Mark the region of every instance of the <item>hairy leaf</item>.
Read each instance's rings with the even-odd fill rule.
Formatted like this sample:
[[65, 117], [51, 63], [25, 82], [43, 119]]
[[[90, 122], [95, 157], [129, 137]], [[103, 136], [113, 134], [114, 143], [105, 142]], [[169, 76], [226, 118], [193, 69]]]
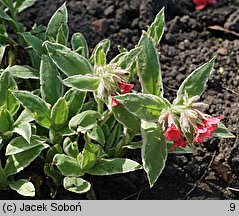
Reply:
[[46, 144], [42, 144], [44, 145], [40, 145], [28, 150], [14, 155], [10, 155], [7, 160], [4, 170], [7, 176], [14, 175], [12, 174], [18, 173], [24, 169], [26, 167], [33, 161], [38, 157], [42, 150], [48, 147], [50, 147]]
[[34, 197], [35, 195], [35, 188], [34, 186], [29, 180], [25, 179], [21, 179], [16, 181], [11, 181], [9, 184], [10, 188], [13, 190], [17, 191], [20, 195]]
[[54, 158], [53, 157], [53, 162], [64, 176], [78, 177], [84, 175], [84, 171], [81, 169], [80, 162], [78, 161], [74, 158], [73, 157], [62, 154], [56, 154]]
[[87, 42], [84, 36], [80, 33], [74, 33], [71, 39], [71, 41], [72, 49], [78, 53], [83, 56], [87, 59], [88, 59], [89, 55], [89, 51]]
[[141, 85], [142, 85], [142, 92], [145, 93], [153, 94], [159, 96], [163, 96], [163, 86], [161, 72], [160, 64], [159, 59], [159, 55], [157, 51], [153, 42], [146, 32], [143, 32], [143, 33], [139, 42], [139, 46], [141, 46], [141, 50], [137, 63], [137, 73], [139, 77]]
[[61, 77], [56, 66], [55, 65], [49, 57], [43, 54], [40, 67], [40, 85], [41, 95], [44, 100], [52, 105], [55, 104], [58, 99], [62, 96], [63, 96], [63, 86], [61, 82]]
[[23, 65], [25, 66], [21, 65], [15, 65], [11, 67], [10, 67], [7, 69], [11, 74], [14, 78], [15, 77], [23, 79], [39, 79], [39, 71], [29, 66]]
[[50, 127], [51, 123], [50, 114], [50, 110], [48, 107], [47, 103], [44, 101], [39, 97], [27, 91], [14, 91], [13, 93], [14, 95], [19, 101], [23, 106], [23, 107], [29, 111], [37, 122], [38, 123], [42, 126], [48, 128]]
[[86, 172], [92, 175], [100, 175], [98, 176], [106, 175], [110, 175], [114, 174], [125, 173], [133, 171], [140, 169], [142, 169], [142, 166], [138, 163], [132, 160], [123, 158], [116, 158], [112, 159], [101, 159], [96, 163], [94, 167], [93, 167], [89, 170]]
[[88, 75], [73, 75], [75, 76], [71, 76], [64, 80], [63, 81], [64, 84], [69, 87], [73, 87], [81, 91], [93, 91], [97, 90], [98, 87], [100, 82], [100, 78], [96, 76]]
[[161, 98], [160, 97], [149, 94], [138, 94], [130, 93], [132, 94], [127, 94], [114, 97], [121, 103], [122, 103], [127, 110], [139, 118], [148, 121], [157, 121], [160, 115], [162, 110], [167, 107], [166, 101]]
[[141, 130], [143, 143], [141, 152], [143, 163], [144, 170], [146, 171], [149, 182], [151, 187], [152, 187], [158, 178], [165, 166], [165, 164], [167, 156], [167, 147], [164, 136], [161, 129], [156, 125], [156, 124], [143, 121], [142, 120], [141, 126]]
[[49, 55], [58, 68], [65, 74], [68, 76], [71, 76], [79, 74], [93, 74], [94, 71], [93, 68], [87, 59], [75, 52], [64, 46], [57, 43], [45, 42], [45, 45], [48, 51]]
[[70, 191], [71, 192], [77, 193], [80, 194], [85, 193], [90, 190], [91, 186], [91, 184], [87, 181], [81, 178], [73, 177], [65, 177], [63, 181], [63, 185], [65, 189]]
[[177, 97], [173, 103], [175, 104], [182, 103], [184, 94], [186, 93], [188, 96], [188, 98], [190, 98], [194, 96], [201, 96], [204, 91], [206, 86], [206, 82], [207, 82], [211, 73], [215, 62], [215, 58], [212, 58], [212, 59], [198, 68], [189, 75], [183, 82], [180, 86], [180, 87], [177, 93]]

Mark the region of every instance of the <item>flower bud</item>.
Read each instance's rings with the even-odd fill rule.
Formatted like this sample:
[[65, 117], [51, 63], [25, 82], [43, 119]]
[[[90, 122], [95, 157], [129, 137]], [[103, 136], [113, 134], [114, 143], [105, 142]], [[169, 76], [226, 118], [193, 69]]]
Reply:
[[180, 125], [181, 129], [188, 133], [190, 132], [190, 124], [188, 119], [182, 112], [180, 119]]
[[125, 76], [129, 76], [129, 72], [125, 70], [116, 68], [115, 70], [114, 68], [114, 73], [118, 75]]
[[100, 99], [104, 99], [105, 97], [105, 91], [104, 82], [105, 81], [101, 80], [98, 87], [97, 92], [98, 92], [98, 96]]
[[209, 107], [208, 104], [202, 103], [203, 102], [198, 102], [196, 103], [192, 103], [191, 107], [194, 109], [200, 109], [204, 110], [208, 108]]
[[159, 117], [158, 121], [158, 125], [159, 123], [162, 127], [162, 130], [166, 130], [168, 123], [168, 119], [169, 111], [164, 111], [164, 113], [163, 111]]
[[113, 75], [112, 78], [115, 83], [123, 82], [122, 81], [122, 80], [119, 76], [115, 75]]

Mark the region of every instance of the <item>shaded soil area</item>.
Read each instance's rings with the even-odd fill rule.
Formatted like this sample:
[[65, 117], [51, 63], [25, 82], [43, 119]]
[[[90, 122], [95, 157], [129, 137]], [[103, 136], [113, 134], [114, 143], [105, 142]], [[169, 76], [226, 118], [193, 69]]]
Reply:
[[[179, 154], [169, 155], [166, 167], [155, 185], [150, 190], [145, 174], [141, 171], [126, 174], [103, 177], [94, 177], [90, 179], [93, 184], [97, 199], [194, 199], [239, 199], [239, 192], [235, 190], [239, 188], [239, 76], [239, 39], [238, 35], [220, 30], [212, 30], [210, 26], [219, 26], [235, 32], [239, 33], [239, 3], [235, 0], [220, 0], [217, 4], [208, 6], [202, 11], [195, 11], [193, 3], [189, 0], [178, 1], [174, 0], [167, 1], [145, 0], [78, 0], [66, 1], [69, 12], [69, 21], [70, 33], [79, 32], [83, 33], [92, 49], [101, 39], [108, 38], [112, 41], [112, 47], [110, 53], [110, 58], [116, 55], [118, 45], [130, 49], [137, 43], [142, 32], [152, 21], [159, 10], [164, 6], [166, 15], [166, 30], [159, 49], [163, 81], [165, 88], [165, 96], [172, 101], [180, 84], [194, 69], [216, 56], [215, 69], [208, 83], [207, 88], [201, 99], [204, 102], [210, 105], [206, 113], [215, 116], [221, 115], [224, 123], [232, 133], [236, 135], [236, 139], [222, 139], [214, 138], [210, 139], [202, 145], [198, 146], [194, 154]], [[39, 0], [34, 6], [26, 11], [21, 18], [29, 29], [34, 23], [46, 25], [53, 13], [64, 1], [60, 0], [53, 2]], [[57, 195], [56, 199], [85, 199], [86, 197], [60, 190]], [[35, 198], [40, 199], [50, 198], [49, 191], [44, 191]], [[12, 192], [5, 194], [3, 198], [8, 199], [20, 198]], [[140, 158], [140, 152], [136, 151], [129, 156], [136, 158]], [[136, 90], [140, 89], [136, 78]], [[43, 182], [42, 187], [47, 185]]]

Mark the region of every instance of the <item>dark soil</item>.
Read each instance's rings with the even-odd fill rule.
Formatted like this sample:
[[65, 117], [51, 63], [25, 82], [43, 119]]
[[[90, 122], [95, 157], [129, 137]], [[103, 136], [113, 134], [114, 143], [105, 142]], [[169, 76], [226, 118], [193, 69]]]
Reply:
[[[189, 0], [173, 0], [169, 1], [163, 0], [159, 1], [153, 0], [72, 0], [67, 2], [69, 13], [69, 24], [71, 33], [82, 32], [92, 49], [101, 39], [108, 38], [112, 41], [111, 57], [117, 54], [117, 45], [131, 49], [138, 41], [142, 30], [145, 30], [152, 21], [159, 10], [164, 6], [166, 15], [166, 30], [161, 42], [160, 51], [161, 65], [166, 97], [172, 101], [180, 84], [190, 72], [216, 55], [215, 70], [201, 99], [210, 105], [206, 113], [216, 116], [221, 115], [224, 123], [232, 133], [236, 135], [237, 139], [221, 139], [213, 138], [198, 147], [194, 154], [185, 154], [169, 155], [166, 167], [153, 188], [149, 189], [145, 174], [141, 171], [127, 174], [102, 177], [91, 177], [97, 199], [181, 199], [239, 199], [239, 191], [233, 190], [239, 188], [239, 104], [239, 37], [234, 34], [216, 30], [210, 30], [209, 26], [218, 25], [239, 33], [239, 3], [235, 0], [220, 0], [217, 4], [208, 6], [202, 11], [195, 11], [193, 3]], [[55, 2], [39, 0], [35, 5], [24, 13], [21, 18], [27, 26], [31, 27], [34, 23], [46, 25], [53, 13], [65, 1], [59, 0]], [[83, 199], [87, 197], [59, 190], [56, 199]], [[48, 191], [37, 195], [36, 199], [46, 199], [50, 198]], [[20, 197], [10, 193], [8, 198], [7, 192], [4, 198], [14, 199]], [[135, 151], [133, 157], [139, 157], [139, 152]], [[42, 188], [46, 186], [43, 180]], [[140, 88], [136, 84], [136, 89]]]

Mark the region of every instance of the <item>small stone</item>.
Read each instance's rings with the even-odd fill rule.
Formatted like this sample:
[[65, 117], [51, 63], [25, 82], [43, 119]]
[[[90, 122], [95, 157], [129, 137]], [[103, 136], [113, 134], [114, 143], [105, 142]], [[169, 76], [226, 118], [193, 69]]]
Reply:
[[97, 28], [101, 33], [105, 34], [107, 32], [109, 25], [108, 27], [108, 23], [106, 19], [102, 18], [103, 19], [99, 19], [92, 22], [91, 25]]
[[228, 53], [227, 49], [223, 47], [222, 47], [218, 49], [217, 53], [220, 55], [227, 55]]
[[114, 5], [110, 5], [112, 6], [107, 7], [104, 11], [105, 16], [108, 16], [113, 14], [115, 10], [115, 9]]

